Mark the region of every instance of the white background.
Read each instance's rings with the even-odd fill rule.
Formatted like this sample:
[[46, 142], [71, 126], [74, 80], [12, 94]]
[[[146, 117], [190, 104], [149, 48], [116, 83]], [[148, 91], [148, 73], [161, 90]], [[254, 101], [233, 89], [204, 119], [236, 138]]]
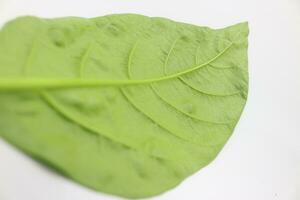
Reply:
[[[152, 199], [166, 200], [300, 200], [300, 194], [300, 0], [156, 0], [0, 0], [0, 24], [21, 15], [33, 15], [45, 17], [74, 16], [92, 17], [115, 13], [138, 13], [153, 16], [167, 17], [179, 21], [214, 27], [224, 27], [242, 21], [250, 21], [249, 53], [250, 91], [247, 104], [241, 119], [232, 137], [215, 161], [210, 165], [189, 178], [176, 188], [164, 194]], [[51, 172], [19, 152], [2, 140], [0, 140], [0, 200], [109, 200], [118, 198], [92, 191]]]

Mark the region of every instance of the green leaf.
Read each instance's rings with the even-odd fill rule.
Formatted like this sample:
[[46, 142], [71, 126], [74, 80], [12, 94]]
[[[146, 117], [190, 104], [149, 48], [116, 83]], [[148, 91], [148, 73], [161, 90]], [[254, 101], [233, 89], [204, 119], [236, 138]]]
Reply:
[[164, 18], [154, 18], [130, 14], [120, 14], [88, 19], [72, 17], [56, 19], [43, 19], [32, 17], [23, 17], [7, 23], [0, 32], [0, 133], [2, 137], [35, 158], [57, 169], [67, 176], [91, 188], [108, 193], [132, 198], [147, 197], [161, 193], [177, 185], [188, 176], [205, 166], [215, 158], [232, 133], [246, 102], [248, 86], [247, 57], [247, 47], [248, 25], [243, 23], [222, 29], [213, 29], [175, 22]]

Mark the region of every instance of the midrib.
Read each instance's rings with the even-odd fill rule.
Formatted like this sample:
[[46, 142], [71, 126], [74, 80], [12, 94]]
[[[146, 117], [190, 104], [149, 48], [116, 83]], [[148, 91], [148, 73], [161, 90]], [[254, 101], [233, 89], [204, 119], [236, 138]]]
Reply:
[[199, 65], [193, 66], [181, 72], [161, 77], [151, 79], [133, 80], [135, 79], [127, 80], [109, 80], [87, 79], [82, 79], [78, 78], [70, 79], [50, 79], [28, 78], [14, 78], [0, 79], [0, 91], [23, 90], [28, 90], [51, 89], [69, 88], [86, 87], [109, 86], [117, 86], [136, 85], [147, 84], [159, 82], [168, 80], [180, 77], [180, 76], [188, 74], [208, 65], [217, 59], [227, 51], [232, 45], [232, 43], [215, 56], [206, 62]]

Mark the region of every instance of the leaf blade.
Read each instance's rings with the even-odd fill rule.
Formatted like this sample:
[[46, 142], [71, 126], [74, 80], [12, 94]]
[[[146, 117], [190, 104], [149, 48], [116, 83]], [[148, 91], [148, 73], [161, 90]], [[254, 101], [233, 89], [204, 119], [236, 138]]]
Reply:
[[[127, 197], [145, 197], [160, 193], [180, 183], [184, 178], [205, 166], [215, 158], [230, 136], [246, 102], [247, 86], [247, 40], [248, 28], [243, 24], [219, 30], [193, 26], [160, 18], [152, 18], [136, 15], [115, 15], [91, 19], [71, 18], [48, 20], [33, 18], [20, 19], [6, 26], [0, 33], [0, 69], [0, 118], [0, 132], [5, 139], [36, 156], [40, 157], [68, 172], [70, 177], [94, 189]], [[10, 57], [14, 54], [10, 42], [13, 48], [19, 47], [22, 59], [16, 64]], [[18, 34], [16, 30], [23, 29], [24, 25], [34, 26], [31, 32], [25, 29], [24, 37]], [[30, 43], [34, 45], [35, 52], [28, 50]], [[12, 128], [13, 118], [17, 121], [18, 126]], [[19, 43], [11, 42], [15, 37]], [[5, 66], [11, 66], [16, 69], [12, 70]], [[215, 70], [223, 71], [219, 75]], [[219, 87], [223, 82], [225, 87]], [[63, 140], [67, 141], [64, 147]]]

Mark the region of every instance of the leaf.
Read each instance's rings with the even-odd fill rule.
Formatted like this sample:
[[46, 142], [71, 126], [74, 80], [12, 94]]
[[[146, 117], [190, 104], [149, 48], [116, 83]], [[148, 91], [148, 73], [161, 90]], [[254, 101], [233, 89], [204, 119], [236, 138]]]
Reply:
[[181, 23], [162, 18], [153, 18], [131, 14], [120, 14], [88, 19], [72, 17], [56, 19], [42, 19], [34, 17], [22, 17], [10, 22], [4, 26], [0, 33], [0, 133], [2, 137], [35, 158], [49, 164], [71, 178], [91, 188], [108, 193], [133, 198], [147, 197], [161, 193], [177, 185], [184, 179], [206, 165], [214, 159], [231, 135], [246, 102], [248, 86], [247, 57], [247, 47], [248, 25], [244, 23], [218, 30]]

